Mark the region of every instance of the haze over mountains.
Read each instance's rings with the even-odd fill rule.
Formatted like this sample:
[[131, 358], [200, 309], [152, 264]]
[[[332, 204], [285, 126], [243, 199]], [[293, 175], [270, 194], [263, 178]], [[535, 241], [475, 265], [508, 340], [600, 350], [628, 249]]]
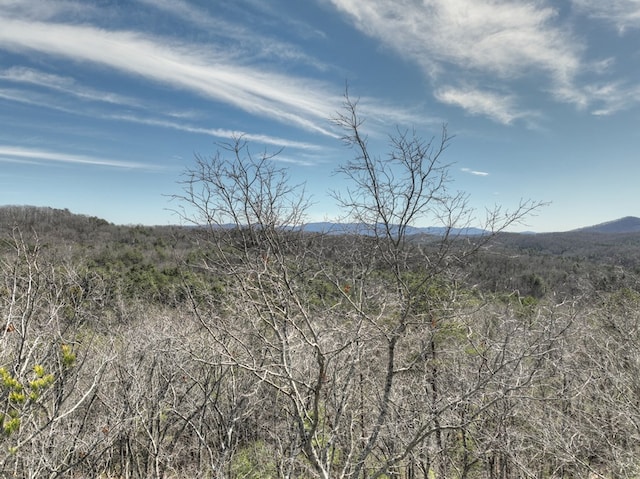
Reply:
[[[308, 223], [304, 226], [304, 230], [308, 232], [319, 232], [333, 234], [370, 234], [373, 228], [362, 223], [345, 223], [323, 222], [316, 222], [312, 223]], [[416, 235], [423, 234], [439, 236], [447, 233], [447, 228], [443, 226], [416, 227], [411, 226], [406, 229], [406, 235]], [[450, 234], [471, 236], [480, 235], [487, 232], [483, 229], [470, 227], [464, 228], [452, 228], [449, 232]]]
[[[580, 232], [589, 233], [619, 234], [640, 233], [640, 218], [631, 216], [621, 218], [598, 224], [567, 231], [560, 231], [555, 233], [576, 233]], [[345, 223], [317, 222], [305, 224], [305, 230], [311, 232], [319, 232], [340, 234], [347, 233], [364, 233], [372, 229], [362, 224], [354, 223]], [[441, 235], [448, 231], [446, 227], [429, 226], [431, 227], [408, 227], [406, 234], [411, 235], [425, 234], [432, 235]], [[453, 235], [463, 235], [471, 236], [480, 235], [487, 232], [481, 228], [468, 227], [466, 228], [453, 228], [449, 233]], [[535, 232], [525, 232], [528, 234], [538, 234]]]
[[627, 216], [619, 219], [573, 230], [577, 232], [608, 233], [633, 233], [640, 232], [640, 218], [631, 216]]
[[[83, 218], [90, 219], [101, 224], [108, 224], [108, 222], [99, 218], [73, 213], [66, 209], [60, 209], [48, 207], [5, 205], [0, 207], [0, 223], [9, 226], [13, 223], [34, 225], [42, 221], [49, 223], [53, 220], [57, 222], [68, 221], [75, 217], [77, 219]], [[615, 220], [571, 230], [554, 232], [549, 234], [568, 233], [590, 233], [619, 234], [640, 233], [640, 217], [627, 216]], [[320, 232], [332, 234], [351, 234], [355, 233], [366, 234], [371, 232], [371, 228], [361, 223], [311, 222], [304, 225], [304, 230], [308, 232]], [[447, 228], [443, 226], [418, 227], [410, 226], [406, 230], [406, 235], [441, 235], [447, 232]], [[484, 229], [472, 227], [452, 228], [449, 233], [453, 235], [474, 236], [486, 233]], [[538, 234], [529, 231], [525, 234]]]

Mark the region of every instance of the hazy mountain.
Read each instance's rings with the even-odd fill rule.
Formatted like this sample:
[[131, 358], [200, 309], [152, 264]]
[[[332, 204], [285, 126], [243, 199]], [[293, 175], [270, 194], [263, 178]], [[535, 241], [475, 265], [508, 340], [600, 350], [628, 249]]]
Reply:
[[[115, 226], [100, 218], [73, 213], [66, 209], [18, 205], [0, 205], [0, 230], [10, 230], [14, 225], [42, 230], [55, 230], [59, 228], [84, 230], [107, 226]], [[634, 233], [640, 233], [640, 217], [627, 216], [619, 219], [563, 232], [568, 234], [583, 233], [627, 234]], [[359, 234], [368, 235], [372, 233], [372, 227], [361, 223], [314, 222], [303, 225], [302, 230], [309, 232], [318, 232], [330, 234]], [[406, 231], [406, 235], [426, 235], [441, 236], [447, 232], [447, 228], [439, 226], [417, 227], [409, 226]], [[474, 236], [486, 234], [485, 230], [478, 228], [469, 227], [465, 228], [453, 228], [449, 233], [455, 236]], [[516, 235], [536, 235], [535, 232], [516, 233]]]
[[[323, 222], [305, 223], [303, 230], [309, 232], [315, 232], [331, 234], [358, 234], [367, 235], [372, 234], [373, 227], [362, 223], [343, 223]], [[406, 230], [406, 235], [430, 235], [439, 236], [444, 235], [447, 231], [447, 227], [417, 227], [409, 226]], [[478, 228], [466, 227], [468, 228], [453, 228], [449, 233], [456, 236], [475, 236], [487, 233], [486, 231]], [[384, 226], [379, 225], [380, 229]]]
[[590, 226], [581, 228], [574, 230], [576, 232], [599, 233], [617, 234], [620, 233], [636, 233], [640, 232], [640, 218], [631, 216], [627, 216], [619, 219]]

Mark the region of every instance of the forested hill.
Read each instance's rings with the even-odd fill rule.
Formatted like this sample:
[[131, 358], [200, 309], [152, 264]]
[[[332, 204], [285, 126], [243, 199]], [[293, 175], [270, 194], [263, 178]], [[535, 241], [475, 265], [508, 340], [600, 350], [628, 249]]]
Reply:
[[99, 229], [114, 226], [105, 220], [95, 217], [75, 214], [66, 209], [59, 209], [48, 207], [8, 205], [0, 207], [0, 232], [7, 232], [17, 227], [23, 230], [32, 230], [40, 234], [49, 234], [63, 238], [77, 238]]
[[602, 233], [618, 234], [635, 233], [640, 233], [640, 218], [628, 216], [616, 220], [578, 229], [577, 232]]
[[0, 206], [0, 235], [5, 237], [17, 231], [24, 235], [35, 235], [40, 242], [45, 242], [51, 245], [76, 244], [85, 246], [100, 247], [113, 243], [140, 243], [142, 249], [145, 242], [152, 244], [162, 240], [170, 243], [170, 239], [179, 237], [178, 231], [182, 229], [182, 237], [189, 232], [187, 228], [167, 226], [117, 225], [98, 217], [73, 213], [67, 209], [60, 209], [49, 207], [9, 205], [11, 206]]
[[638, 392], [640, 388], [640, 234], [608, 234], [583, 231], [540, 235], [499, 234], [486, 244], [474, 236], [417, 235], [400, 242], [380, 236], [323, 234], [298, 230], [124, 226], [54, 208], [0, 207], [0, 469], [0, 477], [209, 478], [355, 478], [442, 479], [637, 477], [640, 464]]
[[[488, 243], [484, 253], [495, 256], [506, 255], [516, 260], [543, 256], [547, 261], [572, 259], [595, 264], [627, 267], [640, 270], [640, 230], [640, 218], [626, 217], [618, 220], [565, 232], [532, 234], [526, 233], [502, 233]], [[179, 238], [185, 248], [193, 238], [193, 227], [165, 226], [116, 225], [98, 217], [72, 213], [67, 209], [45, 207], [12, 205], [0, 207], [0, 234], [5, 236], [17, 228], [23, 233], [34, 233], [42, 240], [50, 242], [74, 242], [95, 246], [111, 243], [141, 243], [140, 248], [145, 243], [171, 242]], [[324, 230], [335, 236], [337, 231], [343, 231], [343, 235], [355, 234], [353, 228], [340, 229], [338, 224], [323, 223]], [[412, 232], [410, 237], [415, 242], [430, 241], [439, 233], [428, 234]], [[318, 234], [318, 227], [307, 230], [311, 234]], [[479, 231], [474, 230], [471, 236], [479, 235]]]
[[[619, 245], [640, 243], [640, 218], [630, 216], [608, 222], [564, 232], [548, 233], [504, 233], [500, 235], [504, 246], [519, 248], [528, 248], [535, 252], [542, 252], [550, 254], [584, 253], [585, 249], [606, 247], [615, 248]], [[88, 233], [99, 231], [115, 233], [124, 228], [142, 228], [138, 225], [116, 225], [98, 217], [74, 213], [68, 210], [42, 206], [18, 205], [0, 206], [0, 232], [11, 231], [14, 227], [33, 230], [40, 234], [49, 234], [63, 238], [80, 238]], [[305, 224], [304, 231], [311, 233], [346, 234], [357, 234], [364, 229], [353, 224], [343, 224], [325, 222]], [[419, 228], [415, 227], [407, 231], [408, 235], [417, 238], [424, 236], [440, 235], [444, 233], [444, 228], [429, 227]], [[454, 229], [453, 234], [463, 236], [480, 236], [488, 232], [475, 228]], [[165, 231], [169, 226], [147, 227], [145, 228]]]
[[[560, 233], [530, 234], [500, 233], [460, 268], [464, 283], [490, 293], [517, 291], [522, 295], [540, 298], [552, 293], [563, 296], [570, 294], [592, 294], [597, 291], [610, 291], [620, 287], [634, 288], [640, 275], [640, 233], [621, 232], [613, 233], [602, 232], [595, 227]], [[126, 294], [164, 300], [175, 297], [179, 279], [176, 275], [176, 268], [202, 253], [198, 229], [176, 226], [129, 226], [115, 225], [97, 217], [74, 214], [67, 210], [28, 206], [0, 206], [0, 236], [5, 238], [17, 231], [24, 235], [34, 235], [51, 249], [64, 249], [70, 254], [83, 256], [89, 267], [115, 283], [129, 284]], [[348, 232], [343, 235], [329, 234], [325, 241], [334, 249], [347, 242], [352, 234]], [[438, 241], [439, 235], [418, 234], [410, 237], [411, 241], [428, 245]], [[628, 218], [615, 223], [617, 232], [630, 224]]]
[[631, 266], [640, 266], [640, 233], [601, 233], [578, 230], [561, 233], [529, 234], [516, 234], [504, 233], [498, 236], [493, 243], [493, 248], [519, 252], [531, 255], [542, 255], [568, 258], [571, 257], [585, 259], [601, 264], [617, 264]]

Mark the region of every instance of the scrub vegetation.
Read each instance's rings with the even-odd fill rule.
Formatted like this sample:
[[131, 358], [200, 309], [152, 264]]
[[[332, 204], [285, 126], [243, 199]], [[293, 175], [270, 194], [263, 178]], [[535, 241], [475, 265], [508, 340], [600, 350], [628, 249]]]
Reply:
[[[241, 137], [209, 158], [199, 157], [181, 179], [182, 193], [173, 198], [183, 225], [174, 227], [116, 226], [102, 220], [51, 208], [3, 207], [0, 212], [0, 476], [42, 478], [396, 478], [400, 479], [619, 478], [639, 477], [640, 342], [639, 235], [516, 235], [503, 232], [542, 206], [524, 201], [516, 211], [485, 211], [482, 219], [469, 209], [465, 195], [452, 191], [444, 156], [449, 141], [446, 132], [429, 142], [403, 130], [392, 136], [388, 157], [370, 156], [355, 103], [346, 98], [345, 113], [336, 119], [353, 157], [338, 170], [353, 186], [334, 195], [348, 223], [362, 225], [361, 231], [306, 232], [304, 228], [308, 197], [268, 155], [253, 156]], [[448, 228], [440, 235], [408, 235], [409, 225], [434, 222]], [[480, 223], [486, 234], [464, 236], [459, 229]]]

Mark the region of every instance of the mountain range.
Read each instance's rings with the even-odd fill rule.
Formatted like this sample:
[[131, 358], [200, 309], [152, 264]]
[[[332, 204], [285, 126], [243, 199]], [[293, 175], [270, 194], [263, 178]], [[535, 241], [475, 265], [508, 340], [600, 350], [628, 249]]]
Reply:
[[[567, 231], [565, 233], [590, 233], [617, 234], [640, 233], [640, 218], [631, 216], [628, 216], [611, 221]], [[351, 234], [355, 233], [364, 234], [371, 234], [373, 228], [362, 223], [346, 223], [317, 222], [305, 224], [304, 230], [310, 232], [319, 232], [331, 234]], [[447, 232], [447, 227], [420, 227], [408, 226], [406, 233], [408, 235], [428, 235], [441, 236]], [[449, 230], [449, 234], [456, 236], [476, 236], [488, 233], [487, 231], [480, 228], [466, 227], [468, 228], [453, 228]], [[534, 232], [526, 232], [526, 234], [537, 234]]]
[[619, 219], [573, 230], [575, 232], [600, 233], [612, 234], [627, 233], [636, 233], [640, 232], [640, 218], [631, 216], [627, 216]]
[[[371, 225], [367, 225], [363, 223], [346, 223], [324, 222], [314, 222], [303, 225], [303, 230], [307, 232], [311, 232], [331, 234], [359, 234], [366, 235], [373, 234], [375, 227]], [[475, 236], [485, 234], [485, 230], [472, 227], [458, 228], [434, 227], [436, 226], [424, 227], [407, 226], [406, 231], [407, 236], [426, 234], [427, 235], [442, 236], [448, 232], [450, 235], [461, 236]], [[395, 234], [399, 227], [395, 226], [391, 229]], [[377, 228], [382, 231], [384, 226], [378, 224]]]
[[[108, 222], [99, 218], [76, 214], [69, 211], [47, 207], [24, 206], [8, 205], [4, 206], [0, 205], [0, 226], [10, 227], [14, 225], [27, 224], [33, 226], [40, 224], [73, 225], [79, 222], [84, 224], [88, 222], [94, 225], [108, 225]], [[629, 234], [634, 233], [640, 233], [640, 218], [632, 216], [627, 216], [615, 220], [559, 233]], [[316, 222], [304, 224], [303, 230], [309, 232], [318, 232], [330, 234], [372, 234], [373, 226], [362, 223]], [[447, 228], [442, 226], [433, 226], [423, 227], [409, 226], [406, 230], [406, 235], [426, 235], [441, 236], [447, 233]], [[448, 234], [455, 236], [475, 236], [484, 234], [488, 232], [480, 228], [466, 227], [449, 229]], [[536, 232], [526, 232], [526, 234], [536, 234]]]

